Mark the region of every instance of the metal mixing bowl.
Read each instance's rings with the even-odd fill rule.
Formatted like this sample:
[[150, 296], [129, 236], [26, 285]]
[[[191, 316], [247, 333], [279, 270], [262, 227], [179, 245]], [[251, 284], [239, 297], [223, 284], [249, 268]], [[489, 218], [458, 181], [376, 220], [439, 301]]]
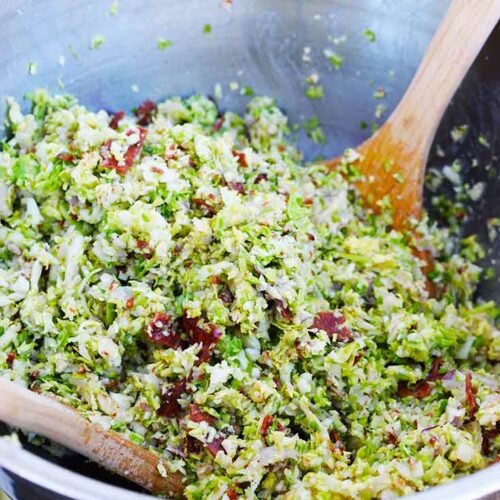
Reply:
[[[212, 94], [217, 83], [223, 87], [221, 107], [242, 110], [249, 97], [228, 88], [229, 82], [237, 82], [240, 89], [250, 85], [256, 93], [274, 96], [295, 124], [317, 116], [328, 139], [327, 145], [315, 145], [301, 133], [298, 142], [309, 160], [321, 155], [332, 157], [367, 137], [371, 131], [360, 129], [360, 122], [372, 122], [376, 105], [382, 103], [387, 106], [386, 116], [402, 96], [449, 2], [441, 0], [234, 0], [231, 9], [221, 0], [120, 0], [117, 14], [111, 14], [112, 0], [1, 0], [0, 5], [0, 25], [2, 37], [0, 56], [0, 113], [5, 112], [4, 97], [10, 94], [20, 99], [24, 92], [45, 86], [60, 92], [60, 87], [78, 97], [82, 103], [94, 109], [129, 110], [147, 98], [160, 99], [170, 95]], [[472, 206], [473, 215], [464, 226], [466, 232], [478, 232], [489, 251], [484, 263], [499, 271], [500, 237], [494, 245], [486, 239], [486, 219], [500, 216], [498, 163], [497, 152], [500, 148], [500, 29], [496, 29], [444, 118], [436, 142], [445, 150], [445, 156], [432, 155], [430, 165], [439, 168], [458, 156], [464, 163], [464, 183], [486, 182], [485, 195]], [[139, 499], [142, 495], [99, 482], [86, 476], [130, 488], [134, 487], [76, 456], [54, 458], [35, 448], [27, 446], [30, 451], [17, 449], [8, 442], [0, 442], [0, 488], [14, 498], [45, 498], [106, 499], [110, 498]], [[422, 494], [419, 498], [477, 498], [500, 490], [500, 469], [497, 465], [466, 478]], [[325, 88], [325, 99], [313, 101], [305, 97], [306, 77], [317, 71]], [[500, 301], [500, 282], [495, 278], [481, 284], [479, 296]], [[464, 142], [455, 145], [448, 136], [451, 127], [468, 123], [470, 130]], [[344, 57], [344, 67], [336, 72], [323, 54], [324, 48], [332, 48]], [[89, 48], [94, 35], [104, 35], [104, 44], [94, 51]], [[158, 38], [171, 39], [173, 44], [161, 52], [156, 45]], [[382, 86], [388, 94], [383, 101], [374, 101], [373, 92]], [[377, 41], [373, 44], [362, 33], [368, 27], [376, 33]], [[304, 47], [311, 48], [311, 63], [303, 62]], [[489, 140], [490, 148], [482, 147], [477, 140], [481, 134]], [[203, 26], [210, 23], [213, 33], [203, 34]], [[479, 160], [479, 168], [469, 168], [474, 157]], [[347, 40], [336, 45], [333, 39], [344, 36]]]

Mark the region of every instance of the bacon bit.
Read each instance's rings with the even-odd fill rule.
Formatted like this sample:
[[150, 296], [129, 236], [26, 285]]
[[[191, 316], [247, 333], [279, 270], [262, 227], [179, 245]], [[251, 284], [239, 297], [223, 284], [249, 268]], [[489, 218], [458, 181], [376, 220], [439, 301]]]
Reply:
[[6, 358], [6, 362], [9, 367], [12, 366], [13, 361], [16, 359], [16, 354], [13, 352], [8, 352]]
[[285, 429], [284, 425], [283, 425], [279, 422], [278, 422], [276, 427], [277, 431], [283, 432]]
[[307, 237], [309, 241], [315, 241], [315, 236], [313, 234], [309, 233], [307, 233]]
[[433, 381], [440, 380], [443, 376], [443, 374], [440, 374], [439, 371], [441, 367], [444, 363], [444, 360], [440, 357], [438, 357], [433, 359], [432, 363], [431, 368], [426, 378], [427, 381]]
[[167, 160], [171, 160], [176, 158], [176, 146], [175, 144], [171, 144], [166, 152], [165, 156]]
[[388, 432], [387, 437], [390, 444], [395, 445], [398, 443], [398, 439], [396, 435], [392, 432]]
[[261, 173], [257, 175], [254, 181], [255, 184], [258, 184], [263, 181], [267, 181], [268, 177], [266, 173]]
[[146, 332], [149, 340], [156, 344], [170, 348], [175, 348], [179, 346], [179, 338], [174, 329], [174, 323], [170, 315], [163, 312], [158, 312], [154, 317], [147, 327]]
[[189, 418], [194, 422], [201, 422], [205, 421], [212, 426], [215, 424], [216, 420], [213, 416], [201, 410], [198, 406], [194, 404], [189, 404]]
[[219, 285], [221, 282], [220, 278], [217, 276], [212, 276], [210, 279], [210, 283], [213, 285]]
[[184, 315], [182, 319], [182, 328], [188, 333], [192, 344], [198, 343], [202, 346], [198, 356], [200, 362], [206, 362], [210, 360], [213, 347], [219, 340], [222, 334], [221, 333], [217, 326], [212, 323], [206, 323], [203, 327], [199, 326], [200, 322], [200, 318], [189, 318]]
[[398, 385], [398, 396], [401, 397], [412, 396], [416, 398], [423, 398], [427, 397], [431, 394], [433, 387], [426, 381], [421, 381], [410, 387], [406, 382], [400, 382]]
[[[100, 148], [100, 153], [102, 161], [102, 166], [116, 170], [120, 174], [125, 174], [133, 165], [139, 155], [147, 135], [148, 131], [142, 127], [138, 127], [139, 140], [134, 144], [129, 146], [124, 156], [124, 160], [122, 162], [118, 162], [115, 157], [111, 153], [111, 145], [113, 141], [112, 139], [107, 140]], [[126, 133], [127, 136], [134, 134], [134, 130], [128, 130]]]
[[469, 414], [472, 418], [476, 414], [478, 407], [477, 402], [475, 396], [475, 392], [472, 385], [472, 376], [471, 372], [467, 372], [465, 379], [465, 388], [466, 400], [469, 407]]
[[[279, 378], [275, 377], [274, 379], [273, 377], [273, 381], [277, 389], [279, 390], [282, 386], [281, 380]], [[266, 352], [267, 354], [267, 351]]]
[[214, 207], [204, 200], [200, 198], [193, 198], [192, 200], [194, 204], [201, 208], [205, 208], [206, 209], [208, 213], [213, 215], [217, 213], [217, 211]]
[[149, 100], [145, 100], [134, 112], [134, 113], [137, 118], [137, 122], [139, 125], [146, 126], [151, 123], [153, 118], [153, 114], [156, 110], [157, 106], [153, 101]]
[[331, 311], [324, 311], [318, 313], [313, 322], [312, 328], [325, 331], [330, 336], [336, 335], [338, 341], [345, 342], [349, 342], [353, 340], [351, 332], [344, 324], [346, 320], [342, 314], [337, 314]]
[[285, 307], [283, 301], [279, 299], [275, 299], [274, 302], [277, 310], [281, 316], [284, 320], [288, 321], [292, 320], [293, 316], [293, 315], [289, 308]]
[[186, 442], [186, 453], [189, 454], [197, 454], [201, 453], [202, 449], [202, 442], [197, 439], [189, 435], [187, 435]]
[[429, 443], [432, 447], [433, 446], [436, 444], [437, 440], [438, 439], [434, 436], [431, 436], [429, 439]]
[[152, 166], [154, 167], [151, 167], [151, 170], [155, 173], [159, 174], [163, 174], [164, 172], [165, 171], [161, 168], [156, 166]]
[[73, 162], [75, 159], [74, 155], [71, 154], [67, 152], [62, 152], [57, 155], [56, 158], [64, 162]]
[[497, 422], [495, 429], [486, 430], [482, 429], [482, 450], [484, 455], [489, 455], [491, 452], [491, 441], [495, 438], [500, 434], [500, 422]]
[[265, 438], [268, 434], [269, 430], [269, 427], [272, 425], [274, 418], [272, 415], [265, 415], [263, 419], [260, 430], [261, 436]]
[[337, 430], [331, 430], [329, 434], [330, 439], [335, 448], [339, 450], [340, 451], [344, 451], [345, 447], [343, 442], [340, 437], [336, 431]]
[[219, 297], [223, 303], [228, 304], [232, 303], [234, 299], [234, 297], [229, 288], [230, 287], [226, 287], [219, 293]]
[[144, 252], [142, 252], [143, 257], [148, 260], [152, 258], [154, 254], [154, 252], [149, 246], [148, 242], [143, 240], [137, 240], [136, 245], [138, 249], [143, 250], [147, 250]]
[[231, 189], [239, 193], [240, 194], [244, 195], [246, 192], [244, 184], [240, 182], [229, 182], [228, 184]]
[[303, 205], [308, 206], [314, 205], [313, 204], [313, 198], [309, 197], [303, 200]]
[[231, 487], [226, 491], [226, 493], [227, 497], [231, 500], [236, 500], [238, 496], [237, 492]]
[[300, 358], [302, 358], [304, 353], [304, 349], [299, 339], [295, 339], [294, 342], [294, 346], [296, 350], [299, 357]]
[[126, 302], [126, 308], [128, 309], [132, 309], [134, 305], [134, 297], [130, 297]]
[[247, 168], [248, 166], [245, 153], [235, 150], [233, 150], [232, 153], [235, 158], [237, 158], [237, 159], [239, 163], [242, 168]]
[[[119, 381], [115, 379], [111, 380], [105, 384], [106, 389], [110, 390], [115, 388], [119, 385]], [[80, 367], [83, 368], [83, 373], [87, 372], [86, 371], [84, 366]]]
[[364, 354], [362, 351], [356, 354], [353, 360], [353, 366], [355, 365], [363, 358]]
[[215, 132], [219, 132], [221, 129], [223, 125], [224, 121], [224, 117], [222, 116], [220, 116], [215, 122], [213, 126], [213, 131]]
[[225, 438], [220, 436], [220, 437], [213, 438], [215, 439], [209, 443], [205, 444], [206, 447], [209, 453], [215, 458], [217, 454], [220, 450], [223, 450], [222, 443], [223, 442]]
[[182, 380], [172, 385], [166, 389], [162, 396], [162, 402], [160, 407], [157, 411], [158, 415], [166, 417], [173, 417], [177, 416], [181, 413], [182, 409], [179, 400], [181, 396], [187, 393], [187, 380]]
[[113, 129], [117, 129], [119, 125], [119, 122], [125, 117], [125, 113], [122, 109], [112, 115], [109, 126]]

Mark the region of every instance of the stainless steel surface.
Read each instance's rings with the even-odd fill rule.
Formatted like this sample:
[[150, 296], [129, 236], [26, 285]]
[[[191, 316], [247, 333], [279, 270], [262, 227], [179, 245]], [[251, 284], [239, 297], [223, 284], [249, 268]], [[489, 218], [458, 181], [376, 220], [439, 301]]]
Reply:
[[[360, 129], [360, 121], [372, 122], [376, 104], [385, 104], [389, 113], [404, 92], [448, 4], [448, 0], [234, 0], [231, 9], [221, 0], [120, 0], [116, 15], [109, 13], [113, 0], [1, 0], [0, 5], [0, 31], [2, 41], [0, 55], [0, 114], [4, 112], [4, 97], [9, 94], [19, 98], [26, 92], [44, 85], [55, 92], [67, 91], [77, 96], [83, 104], [95, 109], [130, 109], [146, 98], [160, 99], [170, 95], [213, 94], [215, 84], [220, 83], [223, 89], [221, 107], [242, 110], [248, 98], [228, 89], [229, 81], [251, 86], [256, 93], [273, 95], [296, 124], [317, 115], [328, 139], [326, 146], [315, 145], [299, 133], [299, 143], [309, 160], [318, 155], [332, 157], [367, 137], [370, 131]], [[466, 122], [472, 124], [471, 138], [461, 145], [451, 145], [448, 157], [431, 159], [432, 165], [441, 166], [453, 156], [464, 157], [469, 163], [473, 157], [479, 157], [482, 165], [494, 164], [488, 175], [483, 167], [465, 173], [466, 179], [487, 180], [486, 197], [474, 207], [475, 216], [469, 226], [485, 235], [485, 219], [500, 215], [497, 192], [500, 188], [495, 162], [500, 143], [500, 76], [483, 54], [446, 117], [438, 141], [445, 147], [449, 141], [448, 128]], [[59, 494], [76, 499], [145, 498], [86, 478], [44, 461], [30, 453], [0, 442], [0, 465], [17, 475]], [[472, 499], [500, 490], [500, 464], [467, 478], [420, 495], [421, 499]], [[316, 71], [325, 90], [325, 99], [312, 101], [305, 97], [306, 77]], [[333, 69], [322, 52], [328, 47], [343, 56], [345, 62], [340, 72]], [[485, 284], [481, 293], [486, 297], [500, 298], [498, 278]], [[478, 134], [486, 134], [492, 145], [489, 151], [477, 147]], [[499, 242], [496, 247], [490, 246], [489, 263], [498, 269]], [[94, 51], [89, 48], [93, 35], [105, 36], [104, 44]], [[173, 44], [162, 52], [155, 46], [158, 38], [171, 39]], [[372, 93], [381, 86], [388, 93], [384, 101], [375, 101]], [[376, 32], [377, 42], [372, 44], [362, 33], [366, 27]], [[311, 48], [311, 62], [303, 62], [304, 47]], [[29, 63], [37, 63], [37, 75], [28, 74]], [[203, 25], [212, 24], [212, 34], [203, 34]], [[333, 39], [344, 37], [346, 42], [336, 45]], [[56, 498], [56, 493], [49, 494], [45, 498]], [[75, 468], [82, 470], [82, 462]]]

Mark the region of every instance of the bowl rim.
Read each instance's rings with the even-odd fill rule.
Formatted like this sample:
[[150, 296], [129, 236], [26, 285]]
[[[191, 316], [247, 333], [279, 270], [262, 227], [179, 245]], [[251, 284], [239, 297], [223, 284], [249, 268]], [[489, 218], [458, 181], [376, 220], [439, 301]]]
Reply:
[[[153, 498], [149, 495], [130, 491], [123, 488], [107, 484], [104, 482], [87, 477], [50, 462], [24, 449], [20, 448], [18, 444], [0, 439], [0, 466], [21, 477], [50, 491], [66, 496], [75, 500], [103, 500], [119, 498], [123, 500], [145, 500]], [[445, 485], [441, 485], [408, 497], [420, 500], [440, 500], [448, 498], [456, 500], [463, 500], [478, 499], [494, 493], [500, 492], [500, 462], [470, 475], [462, 477]]]
[[82, 475], [55, 464], [38, 456], [31, 452], [21, 448], [19, 444], [0, 439], [0, 466], [16, 475], [48, 490], [75, 500], [103, 500], [119, 498], [123, 500], [144, 500], [154, 498], [149, 495], [135, 492], [94, 479]]

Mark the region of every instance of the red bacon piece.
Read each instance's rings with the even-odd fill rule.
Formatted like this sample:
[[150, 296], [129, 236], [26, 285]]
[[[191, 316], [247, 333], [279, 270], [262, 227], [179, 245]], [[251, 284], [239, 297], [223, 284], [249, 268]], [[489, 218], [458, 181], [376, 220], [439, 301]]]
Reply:
[[397, 445], [398, 441], [398, 439], [396, 435], [392, 432], [388, 432], [387, 434], [387, 438], [390, 444], [395, 445]]
[[182, 321], [182, 328], [188, 333], [191, 344], [200, 343], [202, 347], [198, 355], [200, 362], [206, 362], [210, 360], [212, 351], [214, 346], [219, 340], [222, 334], [221, 333], [217, 326], [212, 323], [201, 324], [201, 318], [188, 318], [187, 316], [183, 316]]
[[147, 327], [146, 332], [149, 340], [155, 343], [168, 348], [175, 348], [179, 346], [179, 337], [175, 331], [173, 320], [171, 316], [163, 312], [158, 312], [154, 317]]
[[231, 487], [226, 491], [226, 494], [230, 500], [236, 500], [238, 496], [237, 492]]
[[438, 357], [433, 359], [432, 363], [431, 368], [426, 378], [427, 381], [433, 381], [440, 380], [443, 376], [444, 375], [439, 373], [439, 370], [444, 363], [444, 360], [440, 357]]
[[290, 309], [286, 307], [285, 306], [283, 301], [279, 299], [275, 299], [274, 302], [277, 310], [283, 319], [287, 321], [291, 321], [293, 319], [293, 315]]
[[212, 426], [215, 424], [216, 420], [213, 416], [203, 411], [195, 404], [189, 404], [189, 418], [194, 422], [202, 422], [204, 421], [208, 423]]
[[478, 405], [476, 399], [474, 390], [472, 384], [472, 376], [471, 372], [467, 372], [465, 379], [465, 390], [466, 400], [469, 407], [469, 413], [472, 418], [475, 415], [478, 409]]
[[398, 396], [401, 397], [412, 396], [416, 398], [423, 398], [427, 397], [431, 394], [433, 387], [426, 381], [418, 381], [415, 385], [411, 386], [404, 382], [400, 382], [398, 386]]
[[109, 126], [113, 129], [117, 129], [121, 120], [125, 117], [125, 113], [122, 109], [112, 115]]
[[255, 178], [254, 182], [255, 184], [259, 184], [260, 182], [265, 181], [269, 178], [268, 177], [266, 173], [259, 173]]
[[[111, 145], [114, 139], [110, 139], [101, 146], [100, 151], [103, 167], [110, 168], [115, 170], [121, 174], [125, 174], [133, 165], [139, 155], [147, 135], [148, 131], [142, 127], [138, 127], [138, 134], [139, 136], [138, 141], [134, 144], [129, 146], [125, 153], [123, 161], [118, 162], [115, 157], [111, 153]], [[135, 133], [133, 130], [128, 130], [125, 135], [129, 136]]]
[[57, 155], [56, 158], [64, 162], [68, 162], [66, 163], [72, 162], [75, 160], [75, 156], [70, 153], [66, 152], [62, 152]]
[[154, 254], [154, 252], [150, 247], [148, 242], [143, 240], [137, 240], [136, 244], [138, 249], [142, 250], [146, 250], [141, 254], [145, 257], [144, 258], [148, 260], [152, 258]]
[[182, 412], [182, 408], [179, 402], [179, 400], [183, 395], [187, 393], [187, 380], [181, 380], [166, 389], [162, 396], [162, 402], [160, 407], [157, 411], [158, 415], [166, 417], [176, 417]]
[[345, 318], [342, 314], [338, 314], [331, 311], [323, 311], [318, 313], [313, 322], [312, 328], [325, 331], [330, 336], [336, 335], [338, 340], [342, 342], [348, 342], [352, 341], [352, 334], [345, 324]]
[[220, 131], [223, 125], [224, 121], [224, 117], [222, 116], [220, 116], [215, 122], [213, 126], [213, 131], [216, 132]]
[[217, 213], [217, 209], [205, 200], [200, 198], [193, 198], [192, 200], [195, 205], [201, 208], [204, 208], [209, 214], [213, 215]]
[[237, 159], [239, 163], [242, 168], [247, 168], [248, 166], [245, 153], [241, 152], [242, 151], [233, 150], [232, 152], [234, 157], [237, 158]]
[[137, 118], [137, 122], [139, 125], [146, 126], [150, 124], [153, 119], [153, 115], [156, 110], [157, 106], [153, 101], [149, 100], [145, 100], [144, 102], [140, 104], [138, 108], [133, 112]]
[[202, 442], [192, 436], [188, 435], [187, 434], [186, 443], [186, 453], [189, 454], [197, 454], [201, 453], [202, 449]]
[[483, 429], [482, 432], [482, 450], [485, 456], [491, 454], [491, 444], [492, 440], [496, 438], [500, 433], [500, 422], [496, 423], [496, 428], [487, 430]]
[[214, 458], [220, 450], [223, 450], [222, 443], [224, 441], [225, 437], [220, 436], [215, 438], [209, 443], [205, 444], [207, 450]]
[[6, 358], [6, 362], [9, 367], [11, 367], [13, 363], [16, 358], [16, 354], [15, 353], [11, 351], [12, 352], [8, 352]]
[[260, 430], [261, 436], [265, 438], [268, 434], [269, 428], [272, 424], [274, 419], [272, 415], [265, 415], [263, 419]]
[[335, 431], [337, 430], [332, 430], [329, 432], [329, 436], [331, 441], [334, 446], [334, 448], [340, 450], [338, 451], [343, 451], [345, 450], [345, 446], [341, 438], [337, 432]]

